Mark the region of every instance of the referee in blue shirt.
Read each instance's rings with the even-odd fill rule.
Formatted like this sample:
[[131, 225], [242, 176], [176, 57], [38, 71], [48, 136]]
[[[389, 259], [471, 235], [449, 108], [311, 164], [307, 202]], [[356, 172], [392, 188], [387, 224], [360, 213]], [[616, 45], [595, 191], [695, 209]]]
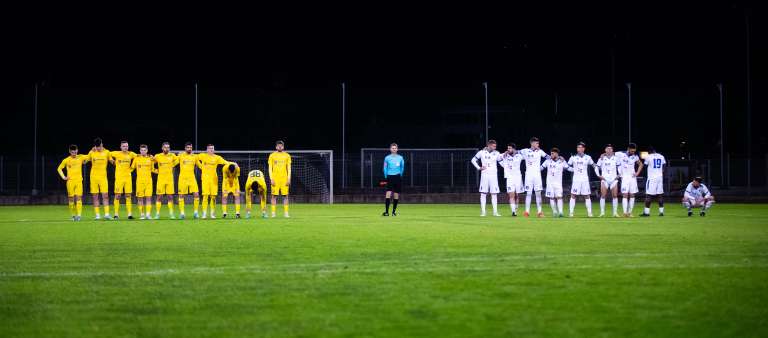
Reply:
[[383, 172], [387, 181], [385, 197], [385, 210], [382, 216], [389, 216], [390, 198], [393, 198], [392, 205], [392, 217], [397, 215], [396, 211], [401, 190], [402, 184], [402, 176], [404, 172], [404, 161], [403, 157], [397, 154], [398, 150], [398, 146], [395, 142], [390, 145], [390, 152], [392, 153], [385, 157], [383, 167]]

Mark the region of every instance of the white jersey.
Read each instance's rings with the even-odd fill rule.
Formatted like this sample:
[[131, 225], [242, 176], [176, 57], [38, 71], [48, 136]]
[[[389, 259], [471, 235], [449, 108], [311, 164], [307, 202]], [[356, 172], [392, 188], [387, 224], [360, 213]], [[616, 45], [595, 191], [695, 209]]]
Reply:
[[688, 199], [698, 200], [700, 199], [707, 198], [711, 196], [709, 189], [703, 184], [699, 184], [699, 187], [697, 188], [693, 186], [693, 183], [689, 183], [684, 193], [684, 197]]
[[629, 155], [623, 152], [616, 152], [615, 155], [617, 159], [618, 163], [618, 167], [619, 173], [622, 177], [634, 177], [634, 173], [636, 172], [636, 162], [639, 161], [639, 157], [635, 154]]
[[521, 163], [523, 160], [523, 156], [518, 153], [513, 154], [509, 154], [503, 153], [501, 159], [500, 163], [504, 170], [504, 178], [522, 177], [521, 170]]
[[497, 165], [500, 160], [501, 162], [501, 154], [495, 150], [489, 152], [487, 148], [481, 149], [483, 150], [478, 151], [471, 161], [474, 166], [479, 170], [483, 166], [487, 169], [481, 171], [481, 175], [494, 176], [494, 178], [497, 174]]
[[568, 163], [570, 167], [568, 170], [573, 172], [573, 181], [589, 181], [589, 173], [588, 175], [589, 166], [594, 165], [592, 158], [589, 155], [585, 154], [580, 156], [576, 155], [570, 157]]
[[540, 171], [541, 159], [547, 157], [546, 153], [540, 149], [535, 150], [528, 148], [520, 150], [520, 153], [525, 160], [526, 168], [526, 177], [533, 175], [540, 177]]
[[618, 162], [618, 158], [615, 154], [611, 157], [605, 156], [601, 156], [601, 157], [596, 164], [595, 168], [595, 172], [597, 176], [602, 176], [607, 179], [613, 179], [617, 177], [619, 161]]
[[665, 160], [664, 156], [658, 153], [651, 153], [645, 158], [644, 163], [647, 167], [647, 173], [648, 179], [657, 179], [663, 177], [663, 168], [666, 164], [666, 160]]
[[542, 170], [547, 169], [547, 179], [546, 181], [548, 186], [554, 184], [558, 185], [562, 185], [562, 181], [563, 171], [568, 168], [568, 164], [562, 157], [558, 157], [558, 159], [554, 160], [551, 158], [545, 160], [541, 167]]

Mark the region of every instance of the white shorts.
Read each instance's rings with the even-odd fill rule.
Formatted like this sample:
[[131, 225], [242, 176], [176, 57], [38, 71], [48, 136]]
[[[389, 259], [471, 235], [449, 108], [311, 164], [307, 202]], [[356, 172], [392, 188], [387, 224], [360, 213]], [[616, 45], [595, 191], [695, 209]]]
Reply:
[[525, 192], [539, 191], [543, 190], [543, 187], [541, 175], [527, 175], [526, 173], [525, 180]]
[[481, 175], [479, 190], [480, 193], [489, 193], [496, 194], [500, 191], [498, 183], [498, 179], [496, 175]]
[[625, 177], [622, 177], [621, 182], [621, 193], [626, 194], [634, 194], [638, 192], [638, 187], [637, 178], [633, 176], [629, 176]]
[[507, 193], [521, 193], [524, 191], [524, 187], [522, 183], [522, 177], [520, 176], [514, 176], [506, 179], [506, 183]]
[[548, 198], [562, 198], [563, 196], [563, 189], [562, 184], [550, 184], [548, 183], [546, 187], [545, 196]]
[[610, 190], [617, 186], [618, 186], [618, 181], [617, 177], [604, 177], [604, 180], [601, 180], [601, 186], [603, 186]]
[[663, 178], [661, 177], [657, 177], [655, 178], [650, 178], [646, 180], [646, 189], [645, 193], [648, 195], [660, 195], [664, 193], [663, 186]]
[[573, 181], [572, 184], [571, 191], [571, 195], [590, 195], [591, 191], [589, 181]]

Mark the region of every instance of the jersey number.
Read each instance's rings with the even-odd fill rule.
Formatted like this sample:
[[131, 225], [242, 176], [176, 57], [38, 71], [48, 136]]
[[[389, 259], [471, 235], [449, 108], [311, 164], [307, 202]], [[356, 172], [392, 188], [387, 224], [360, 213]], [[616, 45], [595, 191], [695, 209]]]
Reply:
[[656, 169], [661, 168], [662, 166], [662, 160], [660, 159], [654, 159], [653, 162], [653, 168]]

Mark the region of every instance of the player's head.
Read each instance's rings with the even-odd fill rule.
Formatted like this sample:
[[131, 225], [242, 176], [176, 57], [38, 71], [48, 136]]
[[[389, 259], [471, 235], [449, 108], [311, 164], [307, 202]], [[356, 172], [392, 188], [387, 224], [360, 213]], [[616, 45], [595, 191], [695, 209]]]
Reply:
[[584, 154], [586, 148], [586, 144], [583, 142], [578, 142], [576, 148], [578, 154]]
[[187, 154], [191, 154], [193, 150], [193, 144], [190, 142], [186, 142], [185, 145], [185, 151]]
[[553, 147], [550, 151], [550, 155], [553, 160], [557, 160], [559, 158], [559, 154], [560, 152], [559, 148], [555, 147]]
[[648, 146], [648, 153], [654, 153], [656, 152], [654, 147], [651, 145], [652, 146]]
[[170, 146], [169, 142], [163, 142], [161, 147], [162, 151], [164, 154], [168, 154], [170, 150]]
[[398, 151], [398, 145], [395, 143], [391, 143], [390, 146], [390, 151], [392, 154], [396, 154]]
[[75, 156], [78, 154], [78, 146], [73, 144], [69, 146], [69, 153], [70, 155]]
[[275, 149], [280, 152], [284, 150], [284, 142], [281, 140], [277, 140], [275, 144]]
[[627, 150], [627, 153], [630, 155], [632, 155], [636, 153], [637, 149], [637, 145], [634, 143], [629, 143]]
[[606, 144], [604, 150], [607, 155], [613, 155], [614, 151], [612, 144]]
[[213, 144], [208, 144], [206, 148], [206, 152], [209, 154], [214, 154], [215, 148]]
[[141, 144], [139, 148], [140, 152], [141, 155], [146, 156], [148, 152], [148, 146], [144, 144]]
[[230, 164], [229, 166], [228, 164], [227, 170], [231, 173], [235, 173], [236, 169], [236, 165], [234, 164]]
[[692, 182], [693, 186], [698, 188], [701, 184], [703, 180], [703, 178], [701, 177], [694, 177], [693, 181]]
[[540, 142], [539, 138], [535, 137], [531, 137], [529, 141], [530, 145], [531, 148], [534, 149], [534, 150], [539, 148]]
[[496, 150], [497, 144], [495, 140], [491, 139], [487, 141], [487, 148], [489, 151], [493, 151]]
[[257, 192], [261, 190], [261, 186], [259, 185], [257, 181], [253, 181], [251, 184], [251, 190], [255, 192]]
[[129, 145], [127, 141], [121, 141], [120, 146], [121, 151], [126, 152], [129, 150]]
[[515, 154], [517, 147], [515, 143], [508, 143], [507, 147], [507, 151]]
[[101, 151], [104, 149], [103, 146], [103, 142], [101, 138], [97, 138], [95, 139], [94, 140], [94, 147], [96, 151]]

